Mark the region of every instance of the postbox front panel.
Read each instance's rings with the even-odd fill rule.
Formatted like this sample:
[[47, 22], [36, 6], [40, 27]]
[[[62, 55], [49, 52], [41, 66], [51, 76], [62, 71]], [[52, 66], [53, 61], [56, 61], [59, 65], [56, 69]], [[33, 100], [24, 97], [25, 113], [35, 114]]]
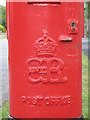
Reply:
[[48, 2], [50, 3], [40, 2], [28, 2], [18, 3], [20, 2], [15, 3], [11, 2], [12, 3], [7, 3], [7, 11], [9, 16], [7, 20], [8, 22], [8, 31], [9, 53], [9, 62], [10, 96], [10, 116], [17, 118], [71, 118], [80, 117], [82, 114], [82, 106], [81, 75], [81, 44], [82, 36], [83, 30], [82, 32], [83, 25], [82, 21], [83, 11], [83, 7], [82, 3]]

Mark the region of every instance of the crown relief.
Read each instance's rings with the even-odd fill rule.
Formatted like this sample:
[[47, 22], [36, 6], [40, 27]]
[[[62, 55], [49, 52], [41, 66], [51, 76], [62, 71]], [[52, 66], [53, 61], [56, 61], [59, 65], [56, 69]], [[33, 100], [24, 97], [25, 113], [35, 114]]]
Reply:
[[56, 43], [54, 40], [55, 39], [53, 39], [47, 35], [47, 31], [45, 30], [43, 30], [43, 36], [37, 39], [34, 46], [35, 48], [35, 49], [37, 56], [43, 56], [47, 57], [48, 56], [52, 56], [53, 57], [55, 55], [56, 51], [57, 44]]

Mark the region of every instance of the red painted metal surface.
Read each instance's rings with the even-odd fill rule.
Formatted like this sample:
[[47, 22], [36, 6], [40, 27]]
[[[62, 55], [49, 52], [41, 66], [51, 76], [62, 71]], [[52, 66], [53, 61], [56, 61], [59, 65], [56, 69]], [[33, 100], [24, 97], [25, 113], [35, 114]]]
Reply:
[[56, 2], [51, 2], [47, 3], [37, 2], [28, 2], [30, 3], [22, 2], [23, 3], [18, 2], [14, 2], [7, 3], [7, 14], [8, 32], [9, 54], [9, 72], [10, 94], [10, 116], [17, 118], [79, 118], [82, 114], [82, 62], [81, 64], [82, 58], [82, 46], [83, 26], [83, 3], [77, 2], [79, 3], [63, 2], [62, 3]]

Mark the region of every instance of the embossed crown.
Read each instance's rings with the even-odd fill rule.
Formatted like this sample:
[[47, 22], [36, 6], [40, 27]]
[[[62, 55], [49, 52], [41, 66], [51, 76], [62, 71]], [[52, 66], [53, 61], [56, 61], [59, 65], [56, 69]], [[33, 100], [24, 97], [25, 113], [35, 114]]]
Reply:
[[37, 56], [54, 56], [55, 54], [57, 45], [56, 44], [54, 40], [47, 35], [47, 31], [45, 29], [43, 32], [43, 36], [40, 38], [36, 40], [35, 44], [35, 48]]

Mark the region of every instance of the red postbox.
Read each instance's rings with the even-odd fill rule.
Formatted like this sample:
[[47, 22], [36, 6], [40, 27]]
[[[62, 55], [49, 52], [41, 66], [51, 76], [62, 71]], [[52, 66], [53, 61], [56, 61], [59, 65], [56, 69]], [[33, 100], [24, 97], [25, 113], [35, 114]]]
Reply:
[[82, 40], [84, 24], [83, 18], [84, 10], [83, 3], [79, 2], [60, 2], [56, 0], [51, 0], [47, 1], [41, 0], [34, 0], [26, 2], [7, 2], [7, 24], [8, 32], [9, 54], [9, 74], [10, 96], [10, 116], [13, 118], [80, 118], [82, 115], [82, 57]]

